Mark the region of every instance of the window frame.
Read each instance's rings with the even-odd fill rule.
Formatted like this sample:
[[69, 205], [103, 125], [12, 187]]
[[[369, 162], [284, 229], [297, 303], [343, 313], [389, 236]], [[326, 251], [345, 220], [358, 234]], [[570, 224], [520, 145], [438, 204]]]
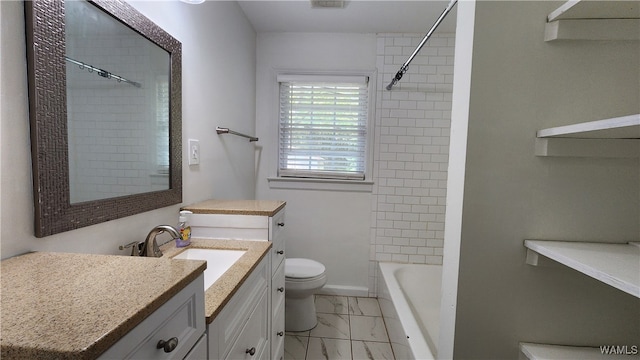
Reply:
[[[373, 187], [372, 174], [373, 165], [374, 125], [376, 120], [375, 105], [377, 98], [376, 86], [377, 76], [377, 70], [331, 71], [294, 71], [276, 70], [273, 75], [274, 88], [275, 144], [275, 149], [273, 157], [274, 161], [271, 172], [272, 176], [268, 177], [269, 187], [277, 189], [308, 189], [365, 192], [371, 192]], [[367, 117], [365, 143], [364, 179], [338, 179], [314, 177], [292, 177], [279, 175], [280, 153], [280, 80], [296, 78], [304, 79], [313, 77], [324, 77], [328, 79], [335, 77], [368, 77], [367, 87], [368, 95]]]

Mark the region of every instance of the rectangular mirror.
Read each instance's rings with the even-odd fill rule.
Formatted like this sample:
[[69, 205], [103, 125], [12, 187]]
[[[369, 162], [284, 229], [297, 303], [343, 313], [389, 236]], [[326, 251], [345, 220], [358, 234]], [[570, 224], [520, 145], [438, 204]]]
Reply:
[[27, 34], [27, 50], [35, 213], [35, 235], [41, 237], [135, 214], [178, 203], [182, 201], [181, 156], [181, 43], [123, 1], [106, 0], [94, 1], [52, 1], [36, 0], [25, 2]]

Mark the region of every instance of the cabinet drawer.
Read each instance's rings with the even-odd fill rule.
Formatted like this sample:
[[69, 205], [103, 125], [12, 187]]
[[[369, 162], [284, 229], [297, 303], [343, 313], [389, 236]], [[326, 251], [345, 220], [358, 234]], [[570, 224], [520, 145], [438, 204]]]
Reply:
[[[99, 357], [103, 359], [183, 359], [204, 333], [205, 327], [204, 300], [204, 276], [200, 274], [198, 278], [164, 304]], [[162, 340], [167, 341], [172, 338], [177, 338], [177, 345], [173, 351], [167, 353], [162, 349], [157, 348], [158, 342]]]
[[272, 300], [272, 310], [274, 315], [280, 307], [284, 307], [285, 295], [285, 279], [284, 262], [281, 262], [277, 269], [273, 275], [272, 280], [271, 294]]
[[268, 334], [268, 311], [267, 292], [265, 289], [259, 298], [260, 299], [241, 332], [238, 338], [231, 348], [228, 354], [225, 358], [230, 360], [247, 359], [267, 359], [269, 351]]
[[[270, 225], [270, 236], [269, 240], [272, 241], [272, 273], [274, 273], [280, 264], [284, 262], [285, 256], [285, 239], [283, 235], [283, 231], [285, 222], [285, 212], [283, 208], [282, 210], [277, 213], [275, 217], [271, 218]], [[277, 224], [283, 224], [282, 226]]]
[[285, 328], [284, 303], [283, 306], [279, 308], [273, 312], [273, 325], [271, 331], [271, 350], [272, 348], [271, 359], [274, 360], [282, 360], [284, 357], [284, 350]]
[[271, 270], [274, 275], [279, 265], [284, 265], [285, 253], [285, 246], [284, 239], [281, 239], [280, 241], [272, 243], [271, 255], [272, 261], [272, 268]]
[[224, 308], [209, 327], [210, 330], [209, 335], [210, 352], [213, 350], [221, 355], [225, 355], [231, 347], [258, 302], [261, 301], [261, 294], [265, 293], [270, 281], [270, 273], [269, 260], [266, 256], [255, 269], [249, 277], [233, 296]]
[[286, 210], [282, 209], [272, 217], [269, 220], [269, 240], [274, 242], [281, 237], [281, 233], [286, 225], [285, 211]]

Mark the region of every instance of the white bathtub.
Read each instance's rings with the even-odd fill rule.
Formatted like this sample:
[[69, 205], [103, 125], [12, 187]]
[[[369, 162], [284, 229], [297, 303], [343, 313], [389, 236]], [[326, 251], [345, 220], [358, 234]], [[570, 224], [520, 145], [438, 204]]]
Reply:
[[442, 265], [405, 264], [380, 262], [377, 283], [378, 298], [395, 356], [397, 360], [414, 359], [425, 360], [436, 359], [437, 351], [439, 324]]

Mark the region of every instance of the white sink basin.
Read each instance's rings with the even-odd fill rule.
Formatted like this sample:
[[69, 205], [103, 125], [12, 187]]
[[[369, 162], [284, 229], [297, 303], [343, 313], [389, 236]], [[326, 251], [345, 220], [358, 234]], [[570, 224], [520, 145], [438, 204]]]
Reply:
[[205, 291], [237, 261], [247, 251], [243, 250], [204, 249], [198, 248], [190, 248], [173, 257], [175, 259], [202, 260], [207, 260], [207, 267], [204, 273], [204, 287]]

